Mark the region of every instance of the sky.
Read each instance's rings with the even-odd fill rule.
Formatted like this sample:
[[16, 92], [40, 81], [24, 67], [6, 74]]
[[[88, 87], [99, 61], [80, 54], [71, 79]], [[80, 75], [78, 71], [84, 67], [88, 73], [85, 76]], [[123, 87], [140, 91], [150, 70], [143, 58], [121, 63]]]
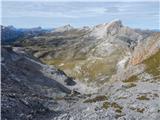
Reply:
[[[140, 1], [142, 2], [136, 2], [139, 0], [123, 0], [120, 2], [109, 2], [109, 0], [99, 0], [102, 2], [98, 2], [95, 0], [91, 2], [91, 0], [87, 0], [87, 2], [83, 0], [74, 0], [74, 2], [70, 0], [59, 0], [61, 1], [55, 0], [54, 1], [48, 0], [42, 0], [44, 1], [38, 0], [28, 0], [30, 1], [22, 0], [24, 1], [16, 0], [17, 1], [11, 0], [3, 0], [2, 2], [1, 23], [3, 25], [12, 25], [18, 28], [28, 28], [40, 26], [44, 28], [53, 28], [69, 24], [76, 27], [89, 26], [98, 25], [96, 24], [106, 23], [111, 21], [115, 19], [120, 19], [124, 25], [135, 28], [148, 29], [160, 29], [160, 9], [159, 2], [154, 0], [144, 0], [149, 2]], [[80, 2], [75, 2], [75, 1], [79, 1]]]

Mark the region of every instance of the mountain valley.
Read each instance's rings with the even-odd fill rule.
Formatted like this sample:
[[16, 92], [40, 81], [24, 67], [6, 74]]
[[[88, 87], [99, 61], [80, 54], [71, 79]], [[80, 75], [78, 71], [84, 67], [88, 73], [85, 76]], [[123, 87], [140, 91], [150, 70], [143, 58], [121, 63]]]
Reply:
[[38, 120], [116, 120], [158, 120], [160, 116], [160, 44], [160, 32], [148, 30], [134, 29], [123, 25], [120, 20], [114, 20], [110, 22], [91, 27], [75, 28], [70, 25], [63, 26], [49, 31], [35, 33], [28, 36], [28, 34], [6, 45], [2, 43], [2, 60], [1, 64], [2, 70], [2, 118], [5, 120], [22, 120], [20, 119], [27, 120], [33, 119]]

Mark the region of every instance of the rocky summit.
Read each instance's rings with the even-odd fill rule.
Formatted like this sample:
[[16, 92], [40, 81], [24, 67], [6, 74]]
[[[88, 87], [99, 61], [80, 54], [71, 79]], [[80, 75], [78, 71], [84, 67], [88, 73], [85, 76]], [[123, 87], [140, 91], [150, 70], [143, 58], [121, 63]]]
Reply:
[[[115, 20], [108, 23], [101, 24], [91, 27], [76, 28], [69, 25], [63, 26], [43, 33], [44, 34], [32, 34], [28, 37], [22, 37], [15, 40], [10, 44], [6, 45], [2, 44], [2, 55], [1, 59], [2, 77], [2, 119], [5, 120], [82, 120], [158, 120], [160, 117], [160, 40], [160, 32], [148, 30], [134, 29], [126, 26], [119, 20]], [[41, 33], [40, 29], [38, 33]]]

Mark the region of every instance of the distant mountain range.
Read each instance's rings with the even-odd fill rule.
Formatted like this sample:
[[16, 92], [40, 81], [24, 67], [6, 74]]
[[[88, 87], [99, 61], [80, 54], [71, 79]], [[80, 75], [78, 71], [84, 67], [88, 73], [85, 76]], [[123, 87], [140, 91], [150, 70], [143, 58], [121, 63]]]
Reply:
[[23, 38], [27, 38], [35, 36], [41, 35], [45, 33], [51, 31], [48, 29], [42, 29], [41, 27], [31, 28], [18, 28], [18, 29], [12, 26], [1, 26], [1, 38], [2, 44], [6, 44], [15, 42], [15, 41]]
[[[44, 29], [40, 27], [30, 28], [16, 28], [13, 26], [5, 26], [1, 25], [1, 38], [2, 44], [9, 44], [15, 42], [17, 40], [19, 40], [23, 38], [27, 38], [36, 36], [41, 35], [46, 33], [56, 31], [54, 32], [58, 31], [57, 32], [59, 31], [60, 32], [73, 29], [75, 28], [69, 24], [58, 28]], [[158, 32], [160, 31], [159, 29], [158, 29], [154, 29], [149, 31]], [[86, 26], [82, 28], [86, 28], [88, 29], [91, 27]]]

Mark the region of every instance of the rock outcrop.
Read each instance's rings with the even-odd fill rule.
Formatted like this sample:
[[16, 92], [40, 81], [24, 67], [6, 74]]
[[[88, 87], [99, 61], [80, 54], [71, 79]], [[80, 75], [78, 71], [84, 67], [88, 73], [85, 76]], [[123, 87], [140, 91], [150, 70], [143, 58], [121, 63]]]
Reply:
[[160, 33], [156, 33], [146, 39], [142, 41], [139, 42], [137, 46], [136, 46], [132, 56], [132, 58], [130, 62], [135, 65], [140, 63], [144, 61], [146, 59], [150, 57], [160, 51]]
[[53, 32], [62, 32], [69, 31], [74, 29], [74, 27], [73, 27], [69, 24], [64, 26], [63, 26], [55, 29]]

